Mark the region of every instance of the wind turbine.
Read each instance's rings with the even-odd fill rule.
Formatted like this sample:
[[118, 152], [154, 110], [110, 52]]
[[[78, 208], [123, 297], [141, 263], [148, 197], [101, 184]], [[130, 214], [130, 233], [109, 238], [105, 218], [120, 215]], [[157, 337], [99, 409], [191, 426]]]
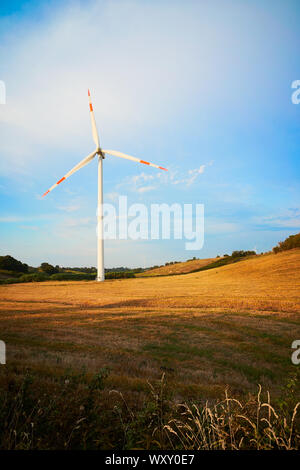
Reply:
[[96, 149], [82, 160], [44, 193], [42, 197], [46, 196], [51, 191], [62, 182], [89, 163], [98, 154], [98, 202], [97, 219], [98, 223], [97, 258], [97, 281], [104, 281], [105, 277], [104, 268], [104, 250], [103, 227], [103, 160], [106, 154], [134, 161], [167, 171], [167, 169], [157, 165], [114, 150], [105, 150], [101, 149], [92, 105], [90, 92], [88, 89], [89, 104], [93, 139], [96, 145]]

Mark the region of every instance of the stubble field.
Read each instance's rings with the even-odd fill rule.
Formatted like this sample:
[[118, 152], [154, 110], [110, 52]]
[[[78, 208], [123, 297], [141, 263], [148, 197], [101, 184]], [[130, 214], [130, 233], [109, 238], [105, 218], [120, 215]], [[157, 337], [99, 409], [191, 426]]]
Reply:
[[[111, 409], [124, 406], [133, 411], [144, 407], [146, 399], [163, 375], [166, 392], [173, 402], [208, 400], [214, 401], [223, 396], [226, 386], [237, 398], [255, 394], [259, 384], [275, 398], [281, 397], [285, 387], [298, 370], [291, 362], [291, 342], [300, 338], [300, 249], [282, 253], [265, 255], [207, 271], [177, 276], [112, 280], [104, 283], [88, 282], [55, 282], [33, 283], [0, 286], [0, 338], [7, 344], [7, 364], [0, 367], [0, 382], [5, 389], [10, 382], [19, 386], [28, 374], [35, 383], [36, 394], [56, 389], [56, 384], [63, 381], [65, 387], [76, 376], [87, 382], [98, 378], [106, 407]], [[299, 388], [295, 392], [299, 398]]]

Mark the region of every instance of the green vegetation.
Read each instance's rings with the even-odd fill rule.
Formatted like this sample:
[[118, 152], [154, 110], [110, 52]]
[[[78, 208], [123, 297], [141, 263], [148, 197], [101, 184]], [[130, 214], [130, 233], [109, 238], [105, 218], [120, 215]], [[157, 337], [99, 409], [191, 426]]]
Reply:
[[[17, 283], [32, 282], [55, 281], [91, 281], [95, 280], [97, 273], [93, 273], [87, 274], [83, 273], [63, 272], [56, 273], [49, 275], [44, 272], [36, 272], [28, 274], [24, 274], [18, 277], [11, 277], [0, 279], [0, 284], [8, 284]], [[106, 280], [107, 279], [134, 278], [135, 274], [131, 271], [127, 272], [126, 271], [122, 272], [110, 272], [105, 275]]]
[[[50, 280], [95, 280], [97, 274], [96, 272], [90, 273], [81, 273], [63, 272], [59, 272], [61, 273], [54, 274], [50, 276]], [[135, 277], [133, 272], [127, 271], [129, 272], [123, 271], [121, 272], [109, 272], [105, 274], [105, 279], [109, 279], [130, 278]]]
[[[63, 268], [59, 268], [60, 272], [76, 272], [89, 274], [93, 274], [96, 276], [97, 272], [97, 268], [95, 267], [61, 267]], [[131, 272], [136, 273], [143, 272], [143, 268], [135, 268], [131, 269], [127, 267], [124, 267], [120, 266], [122, 267], [106, 268], [105, 269], [105, 273], [109, 273], [114, 272], [112, 273]]]
[[[4, 256], [0, 256], [0, 284], [8, 284], [20, 282], [39, 282], [49, 280], [80, 280], [95, 280], [97, 272], [96, 267], [64, 267], [54, 266], [46, 262], [41, 263], [40, 267], [36, 268], [29, 266], [25, 263], [23, 263], [8, 255]], [[151, 276], [168, 276], [184, 274], [222, 267], [222, 266], [237, 262], [251, 256], [256, 256], [256, 252], [252, 251], [236, 250], [230, 255], [224, 253], [223, 257], [217, 256], [218, 259], [204, 266], [189, 270], [188, 272], [160, 273], [151, 274]], [[140, 268], [130, 269], [126, 267], [108, 268], [105, 269], [105, 279], [133, 278], [137, 274], [153, 270], [164, 266], [155, 265], [146, 269]], [[300, 233], [298, 234], [289, 236], [285, 241], [279, 242], [277, 246], [273, 248], [273, 252], [275, 253], [300, 247]], [[165, 262], [165, 266], [171, 266], [180, 263], [179, 261]], [[194, 257], [186, 261], [194, 261], [199, 258]]]
[[276, 253], [292, 249], [296, 248], [300, 248], [300, 233], [297, 233], [299, 234], [289, 236], [287, 239], [281, 242], [279, 242], [277, 246], [273, 248], [273, 252]]
[[129, 401], [127, 396], [116, 390], [110, 390], [109, 383], [110, 368], [104, 367], [95, 374], [89, 374], [84, 370], [77, 372], [71, 369], [65, 371], [60, 375], [49, 377], [47, 382], [40, 383], [40, 377], [35, 372], [27, 370], [23, 376], [16, 370], [1, 377], [0, 406], [0, 448], [8, 450], [49, 450], [53, 449], [94, 450], [112, 449], [119, 450], [144, 449], [207, 450], [298, 450], [300, 446], [298, 406], [294, 394], [298, 384], [298, 376], [291, 376], [281, 397], [274, 402], [270, 402], [270, 396], [262, 391], [259, 385], [257, 394], [245, 400], [232, 398], [226, 389], [223, 398], [210, 403], [200, 398], [197, 402], [189, 401], [178, 404], [174, 400], [174, 390], [164, 374], [160, 380], [151, 381], [143, 392], [143, 399], [138, 402]]
[[59, 272], [59, 267], [57, 266], [55, 267], [48, 263], [44, 262], [45, 263], [42, 263], [39, 269], [41, 271], [49, 275], [55, 274]]
[[135, 277], [135, 273], [132, 271], [128, 271], [114, 272], [112, 271], [105, 274], [105, 276], [106, 279], [111, 279], [128, 278], [133, 278]]
[[[166, 276], [185, 275], [191, 273], [203, 271], [220, 267], [240, 261], [247, 258], [251, 256], [256, 256], [256, 251], [245, 251], [241, 250], [239, 251], [233, 251], [231, 255], [225, 254], [223, 258], [217, 257], [218, 259], [204, 266], [195, 268], [196, 269], [191, 269], [187, 272], [182, 272], [166, 273], [160, 274], [162, 273], [154, 273], [156, 274], [151, 273], [151, 277], [158, 276], [156, 277], [162, 276]], [[165, 263], [165, 266], [176, 264], [179, 262], [171, 262], [169, 263]], [[153, 266], [155, 267], [149, 268], [145, 271], [147, 276], [147, 271], [151, 269], [157, 268], [160, 266]], [[193, 258], [186, 261], [195, 261], [196, 259], [195, 257]]]
[[215, 268], [230, 264], [235, 263], [244, 259], [250, 256], [256, 256], [256, 255], [255, 251], [234, 251], [231, 256], [227, 255], [224, 255], [224, 257], [217, 260], [203, 267], [197, 269], [191, 272], [197, 272]]
[[[94, 267], [74, 268], [54, 266], [46, 262], [41, 263], [40, 267], [37, 268], [31, 267], [7, 255], [7, 256], [0, 256], [0, 284], [7, 284], [29, 282], [39, 282], [55, 280], [56, 281], [80, 281], [84, 280], [88, 281], [95, 280], [98, 271]], [[106, 279], [110, 279], [131, 278], [135, 277], [135, 273], [142, 272], [142, 268], [131, 269], [122, 267], [118, 268], [111, 268], [105, 269], [106, 274], [105, 275]]]
[[[20, 275], [23, 273], [16, 273], [5, 271], [1, 277], [1, 270], [0, 273], [0, 284], [9, 284], [19, 282], [40, 282], [48, 280], [55, 280], [59, 281], [64, 280], [72, 280], [76, 281], [87, 280], [87, 281], [95, 279], [97, 274], [95, 268], [65, 268], [57, 266], [53, 267], [50, 263], [43, 262], [39, 268], [35, 268], [29, 267], [30, 274]], [[257, 255], [254, 251], [242, 251], [234, 251], [231, 256], [225, 255], [217, 260], [203, 267], [194, 270], [189, 272], [196, 272], [211, 269], [239, 261], [249, 256]], [[132, 269], [121, 267], [117, 268], [111, 268], [105, 269], [105, 278], [108, 279], [134, 278], [136, 274], [146, 271], [141, 268]], [[13, 259], [17, 264], [9, 263], [10, 266], [14, 265], [19, 266], [27, 266], [18, 261]], [[166, 266], [176, 264], [179, 262], [175, 261], [173, 262], [165, 263]], [[177, 275], [177, 273], [167, 275]], [[161, 276], [163, 274], [157, 274], [157, 276]], [[195, 257], [190, 260], [196, 260]], [[1, 257], [4, 258], [12, 258], [10, 257]]]
[[96, 274], [96, 273], [87, 274], [83, 273], [63, 272], [62, 272], [51, 275], [49, 280], [56, 280], [60, 281], [65, 280], [71, 280], [75, 281], [86, 280], [95, 280]]
[[9, 255], [5, 255], [7, 256], [0, 256], [0, 269], [3, 270], [11, 271], [16, 272], [27, 273], [28, 271], [28, 265], [17, 260], [11, 256]]
[[11, 271], [8, 270], [0, 269], [0, 279], [10, 278], [14, 277], [17, 278], [19, 277], [24, 273]]
[[64, 267], [59, 269], [61, 273], [62, 272], [77, 272], [81, 273], [92, 274], [92, 273], [96, 275], [97, 269], [96, 267]]
[[35, 273], [25, 274], [18, 278], [18, 282], [38, 282], [45, 281], [49, 278], [48, 277], [45, 273], [39, 272]]

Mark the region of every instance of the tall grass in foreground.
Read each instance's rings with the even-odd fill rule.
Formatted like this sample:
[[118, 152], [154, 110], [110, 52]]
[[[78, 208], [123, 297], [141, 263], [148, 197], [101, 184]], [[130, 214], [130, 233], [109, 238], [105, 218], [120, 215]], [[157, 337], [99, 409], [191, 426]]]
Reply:
[[168, 388], [164, 375], [154, 384], [149, 384], [149, 390], [144, 396], [144, 401], [136, 404], [136, 395], [128, 393], [125, 397], [120, 391], [111, 390], [107, 387], [108, 369], [104, 368], [97, 374], [92, 376], [85, 373], [77, 374], [72, 373], [59, 377], [57, 383], [48, 383], [48, 390], [40, 388], [38, 377], [27, 375], [20, 380], [20, 376], [16, 379], [11, 377], [0, 389], [0, 449], [7, 449], [133, 449], [238, 450], [246, 449], [263, 450], [287, 450], [300, 449], [300, 403], [295, 403], [295, 394], [298, 384], [297, 379], [293, 378], [288, 382], [284, 395], [272, 405], [269, 392], [265, 394], [265, 400], [260, 385], [256, 395], [244, 400], [231, 397], [226, 389], [224, 398], [216, 401], [212, 404], [205, 402], [177, 404], [174, 398], [174, 390]]
[[[152, 439], [139, 441], [149, 449], [156, 448], [178, 450], [293, 450], [300, 449], [300, 402], [293, 405], [293, 389], [297, 384], [297, 378], [291, 378], [287, 384], [287, 392], [283, 398], [277, 402], [277, 409], [272, 405], [269, 392], [266, 393], [266, 401], [262, 400], [262, 389], [259, 384], [257, 395], [243, 402], [235, 398], [231, 398], [225, 389], [225, 398], [212, 406], [207, 402], [203, 404], [172, 404], [167, 413], [168, 406], [164, 401], [164, 375], [157, 390], [149, 383], [155, 406], [148, 408], [152, 417], [147, 429], [153, 428]], [[130, 412], [134, 422], [139, 420], [139, 415]], [[130, 426], [123, 430], [132, 438]], [[167, 414], [169, 417], [165, 423]]]
[[211, 408], [207, 403], [202, 407], [195, 405], [180, 405], [180, 418], [171, 419], [164, 428], [168, 435], [171, 447], [174, 449], [178, 448], [204, 450], [224, 450], [228, 449], [235, 450], [245, 449], [268, 450], [275, 449], [294, 450], [299, 448], [300, 440], [300, 435], [296, 428], [296, 421], [297, 413], [300, 403], [296, 404], [288, 419], [274, 409], [270, 402], [270, 396], [267, 392], [267, 402], [261, 402], [261, 386], [255, 399], [243, 404], [239, 400], [229, 397], [226, 390], [226, 398]]

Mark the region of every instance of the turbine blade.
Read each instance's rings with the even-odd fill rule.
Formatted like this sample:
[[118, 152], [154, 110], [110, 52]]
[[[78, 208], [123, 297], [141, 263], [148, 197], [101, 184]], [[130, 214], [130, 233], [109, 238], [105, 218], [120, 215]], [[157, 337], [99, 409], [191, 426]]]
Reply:
[[46, 196], [52, 190], [63, 181], [90, 162], [95, 156], [97, 152], [95, 150], [94, 152], [90, 154], [82, 160], [74, 167], [62, 178], [49, 189], [44, 193], [42, 197]]
[[100, 147], [99, 138], [96, 125], [91, 99], [90, 90], [88, 90], [89, 104], [91, 120], [92, 130], [93, 139], [96, 145], [97, 149], [101, 148]]
[[122, 158], [123, 158], [141, 163], [157, 168], [162, 170], [169, 171], [165, 168], [152, 163], [145, 161], [129, 155], [123, 153], [118, 151], [110, 150], [102, 150], [103, 152], [108, 154]]

